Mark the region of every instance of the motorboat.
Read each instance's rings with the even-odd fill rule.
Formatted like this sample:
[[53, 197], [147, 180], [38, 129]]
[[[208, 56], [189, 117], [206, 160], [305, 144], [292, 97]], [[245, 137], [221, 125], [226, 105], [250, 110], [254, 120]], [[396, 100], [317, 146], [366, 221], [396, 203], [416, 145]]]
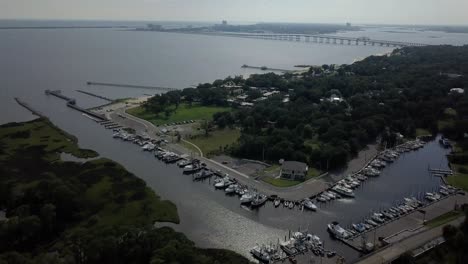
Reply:
[[277, 207], [281, 204], [281, 200], [278, 198], [274, 200], [274, 206]]
[[385, 222], [385, 221], [386, 220], [382, 219], [381, 214], [375, 213], [371, 216], [371, 219], [377, 223], [381, 224]]
[[183, 170], [184, 173], [194, 173], [200, 170], [201, 168], [201, 167], [195, 164], [188, 164], [190, 165], [185, 166]]
[[303, 203], [304, 207], [309, 210], [315, 211], [317, 210], [317, 206], [309, 199], [305, 199]]
[[335, 196], [332, 192], [328, 192], [327, 191], [323, 192], [323, 195], [325, 195], [330, 198], [332, 199], [336, 199], [337, 198], [336, 195]]
[[269, 263], [271, 262], [270, 255], [261, 248], [258, 245], [250, 250], [250, 252], [254, 258], [258, 260], [262, 263]]
[[225, 189], [225, 193], [228, 194], [234, 194], [235, 192], [238, 187], [238, 185], [236, 184], [232, 184], [230, 185]]
[[261, 194], [257, 194], [251, 202], [251, 206], [254, 207], [259, 207], [263, 205], [264, 205], [267, 200], [268, 199], [266, 195]]
[[255, 195], [251, 193], [248, 192], [246, 193], [240, 197], [240, 200], [241, 204], [250, 204], [253, 200]]
[[375, 227], [379, 225], [379, 224], [370, 219], [366, 219], [365, 221], [366, 223], [371, 225]]
[[336, 185], [337, 186], [333, 187], [333, 191], [337, 192], [339, 194], [347, 197], [351, 197], [351, 198], [355, 197], [355, 195], [353, 191], [348, 188], [342, 187], [344, 186]]
[[155, 145], [151, 143], [148, 143], [146, 144], [141, 148], [145, 151], [152, 151], [154, 150], [156, 146]]
[[350, 233], [340, 226], [338, 222], [333, 222], [329, 224], [328, 223], [327, 229], [335, 238], [342, 239], [346, 239], [350, 237], [351, 235]]
[[195, 180], [202, 180], [213, 176], [215, 174], [212, 171], [208, 170], [202, 170], [202, 171], [195, 174], [194, 179]]
[[317, 202], [318, 201], [325, 203], [327, 200], [321, 195], [320, 194], [317, 198]]
[[361, 233], [365, 231], [366, 229], [366, 227], [362, 224], [352, 224], [352, 226], [357, 232]]
[[178, 166], [182, 168], [190, 164], [190, 161], [186, 160], [187, 159], [184, 159], [180, 160], [177, 164]]

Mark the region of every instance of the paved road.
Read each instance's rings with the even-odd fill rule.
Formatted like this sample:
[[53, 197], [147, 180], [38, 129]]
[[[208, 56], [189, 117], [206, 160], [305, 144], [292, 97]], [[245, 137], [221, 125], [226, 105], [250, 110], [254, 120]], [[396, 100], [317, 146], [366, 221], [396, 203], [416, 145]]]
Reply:
[[[366, 258], [361, 260], [355, 263], [362, 264], [389, 263], [397, 258], [406, 252], [413, 250], [424, 244], [441, 236], [442, 236], [443, 225], [435, 228], [424, 231], [415, 235], [402, 240], [387, 247], [382, 250], [375, 253]], [[462, 217], [449, 223], [449, 224], [456, 225], [460, 224], [464, 218]]]

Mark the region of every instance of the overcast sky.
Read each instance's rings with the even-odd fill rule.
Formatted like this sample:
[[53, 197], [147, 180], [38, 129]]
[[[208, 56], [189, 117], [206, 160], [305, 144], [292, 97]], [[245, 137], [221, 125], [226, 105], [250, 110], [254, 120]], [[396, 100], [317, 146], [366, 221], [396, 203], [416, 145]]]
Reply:
[[263, 22], [307, 22], [330, 23], [374, 23], [397, 24], [459, 24], [468, 25], [468, 0], [0, 0], [0, 19], [86, 19], [109, 20], [156, 20], [197, 21], [219, 21], [223, 19], [230, 21]]

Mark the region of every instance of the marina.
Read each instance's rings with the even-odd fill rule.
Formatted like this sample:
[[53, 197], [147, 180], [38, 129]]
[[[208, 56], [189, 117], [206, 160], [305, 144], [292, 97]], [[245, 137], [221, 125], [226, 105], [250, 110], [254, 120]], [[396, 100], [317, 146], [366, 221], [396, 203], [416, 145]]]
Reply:
[[[208, 82], [224, 77], [259, 72], [239, 68], [244, 63], [251, 65], [264, 65], [284, 69], [297, 64], [351, 63], [356, 59], [387, 52], [386, 48], [375, 47], [322, 46], [318, 49], [311, 49], [306, 45], [281, 42], [267, 42], [255, 39], [217, 38], [190, 35], [157, 33], [147, 35], [107, 30], [92, 31], [82, 30], [70, 34], [64, 31], [43, 31], [34, 38], [29, 37], [26, 31], [4, 31], [1, 44], [4, 55], [3, 65], [18, 65], [4, 68], [6, 87], [2, 112], [2, 122], [28, 120], [33, 117], [23, 111], [11, 111], [18, 108], [11, 98], [18, 97], [46, 115], [61, 128], [78, 138], [81, 146], [94, 149], [104, 157], [117, 161], [144, 181], [153, 190], [164, 199], [170, 200], [176, 203], [182, 222], [172, 227], [185, 234], [199, 246], [221, 248], [227, 245], [235, 251], [250, 257], [250, 250], [258, 244], [283, 240], [288, 231], [309, 226], [308, 231], [319, 236], [327, 249], [335, 251], [351, 262], [359, 258], [359, 253], [337, 240], [331, 239], [326, 230], [327, 224], [336, 221], [346, 227], [365, 219], [370, 211], [390, 207], [394, 201], [413, 196], [417, 193], [432, 192], [440, 185], [440, 178], [428, 173], [428, 167], [445, 169], [447, 152], [437, 144], [430, 142], [419, 150], [405, 153], [382, 169], [379, 176], [369, 177], [353, 190], [355, 197], [338, 199], [317, 203], [317, 213], [298, 210], [296, 205], [291, 209], [278, 199], [268, 201], [256, 211], [241, 205], [237, 195], [226, 195], [224, 191], [215, 189], [212, 184], [215, 176], [194, 182], [191, 175], [183, 175], [181, 168], [173, 164], [155, 160], [154, 156], [137, 145], [112, 138], [112, 129], [107, 130], [85, 114], [65, 109], [59, 100], [51, 100], [43, 96], [44, 89], [63, 89], [63, 94], [72, 94], [88, 80], [107, 80], [114, 83], [135, 83], [158, 84], [169, 87], [188, 87], [192, 84]], [[137, 97], [149, 92], [136, 89], [114, 89], [110, 87], [99, 87], [99, 94], [115, 98]], [[391, 34], [395, 37], [420, 39], [437, 44], [445, 43], [449, 34], [416, 32], [411, 34]], [[100, 100], [91, 96], [80, 98], [80, 106], [88, 109], [103, 104]], [[141, 43], [141, 49], [135, 49], [131, 60], [119, 58], [133, 43]], [[315, 263], [320, 263], [319, 257], [313, 254], [295, 255], [299, 263], [308, 263], [313, 255]], [[284, 194], [285, 200], [294, 201], [313, 195], [315, 191], [305, 195], [295, 189], [297, 198]], [[367, 33], [374, 39], [384, 38], [378, 29], [355, 33], [359, 36]], [[31, 44], [35, 47], [26, 61], [19, 59], [18, 53], [28, 49]], [[83, 40], [101, 44], [103, 48], [97, 49], [85, 45], [77, 46]], [[19, 67], [35, 68], [20, 76], [12, 70]], [[62, 62], [63, 54], [67, 54], [73, 62], [73, 70], [68, 70], [70, 65]], [[190, 67], [202, 60], [213, 67]], [[467, 42], [458, 36], [453, 38], [453, 42], [462, 43]], [[261, 46], [265, 52], [259, 53], [250, 47]], [[154, 49], [155, 45], [168, 45], [169, 49]], [[206, 163], [209, 167], [215, 170], [223, 168]], [[340, 180], [326, 176], [326, 180], [332, 182]], [[437, 38], [427, 38], [428, 34], [442, 36]], [[390, 228], [397, 221], [380, 227]], [[323, 258], [323, 263], [337, 263], [329, 260]], [[271, 56], [271, 54], [288, 54], [288, 56]], [[120, 65], [111, 70], [109, 65]], [[45, 68], [43, 61], [51, 62]], [[203, 52], [209, 46], [210, 53]], [[230, 176], [235, 175], [226, 169]], [[328, 185], [319, 191], [328, 189]]]

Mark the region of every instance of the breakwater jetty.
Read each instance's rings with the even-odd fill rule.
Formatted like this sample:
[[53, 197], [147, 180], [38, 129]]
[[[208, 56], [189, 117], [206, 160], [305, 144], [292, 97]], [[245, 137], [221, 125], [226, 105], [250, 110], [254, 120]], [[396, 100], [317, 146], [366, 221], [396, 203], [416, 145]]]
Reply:
[[146, 89], [163, 90], [167, 91], [178, 90], [177, 88], [168, 87], [152, 86], [147, 86], [131, 84], [124, 84], [112, 83], [100, 82], [96, 82], [88, 81], [87, 84], [89, 86], [97, 85], [98, 86], [120, 87], [125, 88], [133, 88]]
[[259, 69], [259, 70], [268, 71], [277, 71], [286, 73], [289, 72], [293, 72], [293, 70], [289, 70], [276, 68], [270, 68], [266, 66], [252, 66], [245, 64], [240, 67], [242, 68]]
[[78, 92], [91, 96], [104, 100], [111, 102], [115, 101], [114, 100], [104, 96], [99, 95], [85, 91], [81, 90], [75, 90]]
[[104, 116], [88, 110], [83, 108], [76, 105], [76, 100], [74, 99], [61, 94], [60, 90], [53, 91], [47, 90], [45, 91], [46, 95], [52, 95], [59, 98], [64, 100], [68, 102], [65, 104], [69, 107], [81, 112], [87, 115], [103, 121], [107, 121], [107, 118]]
[[46, 118], [42, 113], [38, 111], [33, 108], [28, 104], [20, 99], [16, 97], [13, 99], [21, 106], [25, 108], [31, 112], [33, 114], [40, 117], [45, 118]]

